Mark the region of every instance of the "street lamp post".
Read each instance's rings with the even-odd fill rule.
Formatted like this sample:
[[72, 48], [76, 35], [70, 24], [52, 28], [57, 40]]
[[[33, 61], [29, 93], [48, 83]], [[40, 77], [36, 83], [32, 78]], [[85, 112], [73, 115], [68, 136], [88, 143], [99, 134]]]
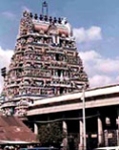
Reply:
[[86, 150], [86, 142], [87, 144], [86, 139], [86, 121], [85, 108], [85, 92], [86, 84], [83, 85], [82, 94], [82, 98], [83, 106], [82, 110], [83, 114], [83, 144], [84, 150]]

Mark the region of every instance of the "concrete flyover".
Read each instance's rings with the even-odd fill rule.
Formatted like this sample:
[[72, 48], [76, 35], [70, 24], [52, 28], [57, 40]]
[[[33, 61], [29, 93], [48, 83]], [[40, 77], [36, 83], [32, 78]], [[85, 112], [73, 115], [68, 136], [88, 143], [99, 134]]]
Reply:
[[[83, 108], [81, 97], [82, 99], [82, 92], [78, 92], [80, 93], [75, 93], [64, 95], [61, 96], [48, 98], [40, 99], [34, 102], [30, 107], [28, 113], [27, 111], [27, 116], [31, 116], [45, 114], [60, 112], [71, 111], [75, 110], [79, 110]], [[96, 88], [90, 89], [88, 89], [85, 93], [85, 98], [86, 102], [85, 104], [85, 108], [90, 108], [101, 107], [115, 105], [119, 105], [119, 84], [114, 84], [116, 85], [111, 85], [103, 87]]]

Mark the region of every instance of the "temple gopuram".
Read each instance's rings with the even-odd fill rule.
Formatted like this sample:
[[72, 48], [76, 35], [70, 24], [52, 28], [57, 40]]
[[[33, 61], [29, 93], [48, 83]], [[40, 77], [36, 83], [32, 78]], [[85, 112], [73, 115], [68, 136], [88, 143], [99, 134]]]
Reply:
[[5, 115], [11, 115], [22, 116], [26, 115], [27, 110], [29, 106], [37, 100], [41, 99], [45, 97], [51, 97], [74, 92], [81, 89], [85, 82], [88, 86], [88, 79], [87, 75], [84, 70], [83, 65], [76, 46], [75, 38], [73, 37], [72, 28], [70, 24], [66, 18], [59, 18], [48, 16], [47, 9], [46, 5], [43, 5], [42, 12], [40, 15], [31, 13], [27, 11], [23, 12], [23, 16], [21, 17], [18, 34], [16, 41], [14, 52], [10, 62], [9, 69], [3, 68], [1, 69], [4, 80], [4, 85], [2, 93], [3, 98], [1, 104], [1, 109]]

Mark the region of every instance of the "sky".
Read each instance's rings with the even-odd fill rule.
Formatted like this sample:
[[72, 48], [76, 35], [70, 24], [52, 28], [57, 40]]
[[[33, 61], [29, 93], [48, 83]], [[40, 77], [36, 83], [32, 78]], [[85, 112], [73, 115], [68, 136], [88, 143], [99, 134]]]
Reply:
[[[66, 17], [69, 22], [72, 26], [73, 34], [76, 39], [76, 43], [79, 54], [83, 62], [84, 69], [88, 75], [90, 87], [95, 87], [106, 86], [112, 84], [118, 84], [119, 80], [119, 21], [119, 0], [63, 0], [65, 1], [59, 0], [47, 0], [48, 6], [48, 12], [50, 16], [57, 17]], [[0, 0], [0, 68], [7, 66], [8, 68], [10, 61], [10, 59], [13, 54], [14, 49], [17, 35], [18, 33], [20, 19], [24, 10], [30, 11], [34, 13], [41, 14], [43, 0]], [[4, 78], [0, 77], [0, 90], [2, 89], [3, 83], [3, 79]]]

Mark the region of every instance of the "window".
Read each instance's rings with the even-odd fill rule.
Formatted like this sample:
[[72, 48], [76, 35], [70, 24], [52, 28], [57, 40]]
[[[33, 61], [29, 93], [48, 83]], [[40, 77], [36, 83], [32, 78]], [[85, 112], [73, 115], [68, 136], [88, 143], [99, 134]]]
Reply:
[[64, 90], [64, 88], [62, 87], [60, 87], [60, 94], [63, 94]]
[[58, 73], [58, 77], [62, 76], [61, 75], [61, 70], [58, 70], [57, 73]]
[[56, 60], [59, 61], [60, 59], [60, 55], [58, 54], [56, 54]]

